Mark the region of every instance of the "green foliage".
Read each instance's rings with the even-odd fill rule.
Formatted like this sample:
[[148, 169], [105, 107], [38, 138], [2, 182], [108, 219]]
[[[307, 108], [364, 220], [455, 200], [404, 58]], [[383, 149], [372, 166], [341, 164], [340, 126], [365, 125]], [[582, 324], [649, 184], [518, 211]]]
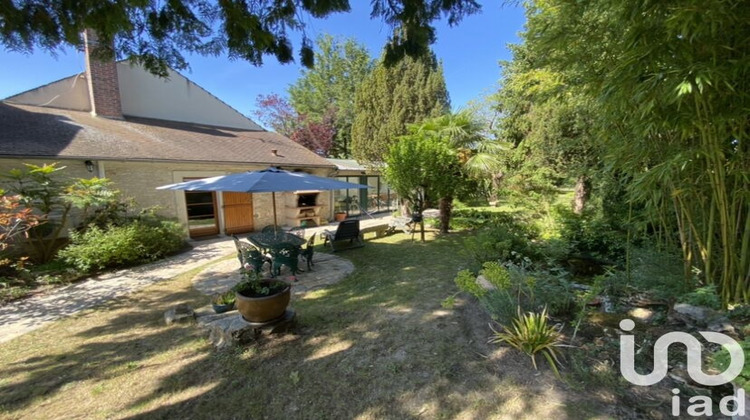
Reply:
[[62, 235], [67, 224], [69, 213], [74, 206], [82, 209], [84, 218], [88, 216], [92, 209], [109, 206], [119, 201], [119, 191], [113, 189], [110, 180], [94, 178], [88, 179], [63, 180], [59, 172], [65, 169], [54, 164], [38, 166], [26, 164], [24, 169], [13, 169], [2, 176], [10, 181], [7, 188], [10, 192], [17, 195], [21, 204], [32, 211], [37, 215], [38, 225], [29, 230], [26, 241], [35, 251], [35, 259], [43, 263], [51, 260], [60, 244], [58, 240]]
[[262, 279], [258, 273], [254, 270], [250, 270], [242, 268], [243, 277], [244, 278], [231, 289], [233, 291], [249, 297], [258, 297], [269, 296], [282, 291], [288, 285], [282, 281]]
[[236, 299], [236, 295], [234, 290], [230, 290], [220, 294], [215, 295], [212, 299], [212, 303], [218, 305], [233, 305]]
[[[520, 263], [527, 261], [540, 261], [543, 256], [541, 247], [533, 242], [538, 237], [538, 233], [533, 227], [518, 220], [510, 215], [499, 213], [485, 213], [490, 218], [476, 217], [468, 217], [471, 223], [484, 226], [476, 231], [474, 235], [467, 237], [464, 241], [464, 249], [471, 256], [475, 263], [480, 264], [486, 261], [498, 261]], [[461, 211], [461, 214], [471, 214], [473, 213]]]
[[[612, 0], [593, 2], [552, 1], [528, 3], [528, 22], [524, 48], [517, 64], [522, 69], [559, 75], [561, 81], [552, 88], [554, 95], [565, 98], [583, 95], [586, 102], [596, 104], [589, 116], [602, 147], [605, 167], [623, 181], [625, 195], [639, 226], [653, 234], [659, 245], [681, 249], [686, 267], [697, 267], [703, 276], [702, 283], [716, 285], [724, 305], [750, 299], [747, 274], [750, 269], [750, 215], [748, 211], [750, 132], [747, 128], [745, 111], [750, 105], [750, 88], [747, 65], [750, 61], [750, 44], [744, 41], [749, 37], [750, 2], [738, 0], [710, 0], [702, 2], [623, 2]], [[516, 132], [523, 134], [528, 127], [520, 126]]]
[[[250, 2], [195, 0], [174, 0], [166, 2], [123, 0], [104, 6], [98, 2], [75, 4], [59, 1], [41, 3], [29, 0], [8, 2], [0, 11], [3, 29], [0, 35], [0, 44], [11, 50], [31, 52], [35, 46], [52, 51], [65, 45], [82, 49], [81, 33], [88, 28], [97, 32], [102, 47], [98, 53], [102, 58], [126, 57], [145, 66], [150, 72], [164, 77], [168, 75], [167, 66], [180, 70], [188, 67], [183, 53], [210, 55], [225, 53], [229, 58], [240, 59], [261, 66], [265, 55], [274, 56], [281, 64], [295, 61], [292, 40], [298, 32], [302, 34], [298, 55], [301, 65], [311, 68], [314, 62], [313, 49], [305, 33], [306, 22], [321, 19], [336, 13], [349, 12], [351, 7], [348, 0], [302, 2], [261, 0]], [[464, 0], [416, 1], [373, 2], [371, 15], [400, 30], [388, 39], [385, 58], [388, 63], [396, 62], [405, 56], [429, 55], [429, 45], [437, 40], [432, 22], [445, 16], [452, 25], [458, 23], [463, 17], [481, 10], [477, 2]]]
[[682, 302], [698, 306], [703, 306], [718, 310], [721, 309], [721, 301], [720, 297], [717, 293], [715, 285], [709, 285], [707, 286], [699, 287], [692, 291], [682, 296], [679, 300]]
[[328, 156], [343, 158], [350, 158], [351, 132], [355, 109], [354, 99], [359, 86], [372, 70], [374, 65], [367, 49], [353, 39], [339, 40], [330, 35], [322, 35], [316, 41], [315, 68], [302, 70], [302, 76], [288, 88], [291, 102], [296, 112], [318, 121], [323, 120], [332, 110], [335, 117], [334, 125], [336, 133]]
[[[410, 135], [401, 137], [390, 149], [385, 159], [386, 165], [384, 172], [388, 185], [402, 197], [412, 203], [423, 206], [425, 197], [444, 197], [451, 196], [462, 181], [461, 169], [454, 150], [442, 139], [419, 132], [412, 126]], [[421, 213], [423, 209], [418, 207], [417, 211]]]
[[579, 215], [574, 213], [570, 210], [561, 206], [554, 207], [553, 215], [560, 227], [560, 237], [569, 243], [571, 255], [589, 256], [603, 260], [613, 264], [624, 264], [626, 256], [627, 233], [620, 230], [609, 221], [597, 214], [589, 212]]
[[694, 279], [686, 276], [680, 256], [674, 253], [651, 248], [636, 248], [632, 252], [629, 284], [643, 291], [647, 291], [655, 297], [667, 301], [671, 306], [681, 297], [694, 289]]
[[563, 341], [559, 329], [554, 326], [548, 324], [547, 309], [543, 309], [541, 313], [528, 312], [522, 314], [519, 307], [517, 318], [513, 319], [511, 327], [502, 326], [502, 333], [493, 329], [493, 334], [489, 341], [491, 343], [504, 343], [521, 351], [530, 356], [533, 366], [537, 369], [535, 354], [542, 354], [554, 372], [556, 376], [560, 376], [557, 366], [560, 362], [558, 356], [559, 347], [563, 346]]
[[417, 123], [428, 117], [437, 117], [445, 113], [449, 108], [449, 98], [443, 75], [442, 67], [431, 52], [429, 55], [418, 59], [407, 58], [392, 66], [387, 66], [381, 58], [370, 75], [360, 84], [355, 96], [355, 115], [352, 127], [352, 152], [355, 158], [364, 162], [383, 162], [390, 147], [398, 137], [407, 134], [407, 125]]
[[100, 270], [106, 268], [126, 266], [153, 261], [175, 252], [182, 248], [184, 244], [184, 228], [175, 221], [146, 218], [135, 220], [131, 223], [123, 226], [110, 226], [105, 229], [94, 226], [83, 232], [71, 232], [71, 244], [59, 252], [59, 258], [80, 270], [86, 272]]
[[491, 261], [484, 263], [479, 273], [492, 288], [486, 289], [477, 283], [476, 278], [470, 270], [463, 270], [459, 272], [455, 280], [460, 290], [467, 292], [477, 297], [493, 318], [497, 320], [506, 321], [512, 319], [519, 307], [523, 310], [539, 310], [543, 307], [548, 307], [552, 314], [559, 315], [569, 313], [575, 306], [575, 296], [567, 280], [564, 273], [557, 274], [546, 271], [529, 271], [521, 266], [510, 264], [506, 266]]
[[472, 271], [464, 269], [458, 272], [456, 277], [454, 281], [458, 287], [461, 291], [469, 293], [474, 296], [479, 298], [484, 296], [487, 294], [487, 290], [479, 285], [476, 280], [476, 277]]
[[[711, 361], [712, 367], [722, 372], [726, 370], [729, 366], [731, 359], [729, 352], [726, 348], [722, 347], [712, 355]], [[746, 392], [750, 392], [750, 364], [745, 363], [740, 374], [733, 382], [744, 389]], [[747, 338], [739, 343], [745, 355], [750, 354], [750, 339]]]

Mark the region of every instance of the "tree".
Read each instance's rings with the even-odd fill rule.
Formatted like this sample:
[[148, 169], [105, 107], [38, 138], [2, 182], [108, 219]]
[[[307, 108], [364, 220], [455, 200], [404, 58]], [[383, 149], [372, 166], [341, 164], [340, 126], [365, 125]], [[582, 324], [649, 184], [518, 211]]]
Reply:
[[[443, 139], [421, 130], [416, 126], [411, 126], [409, 134], [401, 137], [390, 147], [388, 152], [385, 156], [385, 177], [390, 187], [415, 206], [414, 211], [420, 214], [424, 210], [425, 197], [443, 197], [453, 195], [461, 180], [460, 174], [461, 170], [456, 151]], [[424, 226], [422, 221], [421, 238], [424, 242]]]
[[[498, 172], [502, 164], [498, 157], [503, 147], [499, 142], [489, 139], [483, 135], [483, 127], [477, 119], [467, 110], [454, 113], [448, 113], [442, 116], [425, 120], [415, 128], [417, 134], [438, 139], [446, 144], [454, 151], [461, 173], [453, 175], [447, 173], [442, 176], [454, 176], [462, 179], [469, 178], [480, 180], [491, 178]], [[447, 194], [439, 196], [440, 224], [441, 233], [449, 232], [453, 198], [460, 183], [456, 183], [454, 190], [443, 190]]]
[[571, 88], [582, 90], [596, 105], [596, 120], [600, 125], [607, 168], [625, 175], [627, 200], [634, 206], [640, 206], [645, 230], [651, 231], [662, 245], [677, 245], [682, 249], [686, 277], [692, 276], [693, 267], [698, 267], [706, 284], [716, 285], [724, 302], [750, 302], [750, 198], [750, 132], [747, 121], [747, 111], [750, 107], [750, 26], [750, 2], [739, 0], [624, 2], [615, 0], [576, 2], [545, 0], [531, 4], [526, 41], [541, 65], [564, 75]]
[[503, 115], [499, 123], [500, 135], [514, 146], [506, 156], [506, 169], [510, 173], [505, 182], [525, 195], [531, 192], [539, 193], [542, 197], [555, 195], [559, 186], [571, 180], [575, 181], [574, 213], [581, 214], [591, 192], [591, 180], [600, 164], [601, 151], [592, 97], [571, 87], [564, 74], [541, 65], [540, 60], [526, 45], [514, 45], [511, 49], [513, 53], [513, 61], [503, 63], [503, 84], [496, 97], [498, 107]]
[[[168, 65], [179, 70], [188, 67], [182, 52], [216, 55], [226, 53], [230, 59], [241, 59], [260, 66], [264, 55], [273, 55], [281, 64], [293, 61], [292, 35], [301, 31], [302, 37], [299, 58], [304, 67], [313, 67], [313, 46], [305, 33], [305, 23], [311, 18], [324, 18], [332, 14], [350, 11], [349, 0], [320, 1], [316, 0], [291, 1], [263, 0], [252, 1], [240, 0], [174, 0], [170, 1], [138, 0], [72, 2], [63, 0], [17, 0], [3, 2], [0, 8], [0, 43], [10, 50], [30, 51], [36, 46], [52, 51], [63, 45], [82, 47], [81, 33], [86, 29], [95, 30], [101, 43], [97, 53], [103, 58], [116, 56], [133, 60], [154, 73], [166, 77]], [[388, 40], [385, 58], [391, 64], [406, 56], [414, 57], [427, 54], [436, 37], [432, 23], [445, 15], [452, 27], [465, 16], [478, 12], [481, 7], [473, 0], [373, 0], [371, 16], [401, 30]]]
[[432, 54], [418, 59], [406, 58], [394, 66], [388, 67], [384, 58], [378, 63], [372, 73], [365, 79], [357, 92], [355, 100], [355, 118], [352, 127], [352, 151], [355, 158], [367, 162], [382, 162], [391, 145], [396, 138], [407, 133], [407, 125], [421, 122], [424, 118], [440, 116], [449, 110], [449, 98], [443, 75], [442, 67]]
[[34, 258], [43, 263], [51, 260], [61, 245], [59, 240], [67, 226], [71, 209], [75, 207], [84, 210], [84, 217], [95, 207], [104, 206], [119, 200], [119, 192], [111, 190], [111, 182], [105, 179], [79, 179], [66, 181], [61, 179], [58, 173], [66, 168], [54, 164], [39, 166], [25, 163], [25, 169], [13, 169], [1, 176], [9, 181], [7, 185], [8, 191], [27, 212], [34, 215], [34, 222], [28, 231], [25, 239], [35, 252]]
[[329, 151], [336, 133], [335, 122], [336, 116], [332, 109], [325, 114], [318, 120], [311, 119], [305, 114], [301, 114], [295, 111], [288, 101], [277, 94], [261, 95], [256, 99], [258, 108], [255, 114], [261, 121], [278, 133], [288, 137], [297, 143], [322, 156], [328, 156]]
[[321, 121], [335, 114], [334, 126], [336, 133], [329, 155], [336, 157], [350, 158], [351, 128], [354, 117], [354, 100], [358, 86], [372, 70], [373, 62], [366, 48], [352, 39], [338, 40], [329, 35], [323, 35], [316, 41], [317, 47], [315, 54], [315, 68], [302, 70], [302, 76], [288, 89], [290, 101], [296, 112], [314, 121]]

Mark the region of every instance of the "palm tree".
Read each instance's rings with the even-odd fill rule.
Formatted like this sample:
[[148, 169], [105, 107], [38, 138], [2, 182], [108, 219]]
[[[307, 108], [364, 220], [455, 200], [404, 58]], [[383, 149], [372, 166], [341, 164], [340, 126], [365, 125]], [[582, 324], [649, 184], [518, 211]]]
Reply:
[[[421, 132], [428, 135], [433, 135], [444, 139], [456, 152], [457, 157], [461, 163], [461, 174], [454, 174], [458, 176], [464, 176], [479, 180], [490, 178], [500, 171], [501, 163], [498, 156], [503, 148], [499, 142], [490, 138], [485, 131], [483, 126], [472, 113], [464, 110], [425, 120], [419, 127], [417, 132]], [[439, 198], [440, 219], [440, 230], [443, 234], [449, 231], [453, 196], [447, 196]]]

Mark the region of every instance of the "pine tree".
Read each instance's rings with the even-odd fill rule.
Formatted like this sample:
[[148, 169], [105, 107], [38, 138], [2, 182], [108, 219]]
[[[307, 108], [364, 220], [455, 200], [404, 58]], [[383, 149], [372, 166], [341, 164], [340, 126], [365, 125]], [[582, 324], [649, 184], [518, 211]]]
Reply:
[[363, 162], [381, 162], [389, 147], [397, 137], [407, 134], [407, 124], [418, 123], [427, 118], [440, 116], [449, 110], [450, 103], [441, 65], [436, 59], [433, 53], [428, 56], [418, 59], [406, 58], [400, 62], [389, 67], [385, 65], [382, 58], [373, 71], [358, 89], [355, 99], [355, 118], [352, 127], [352, 150], [354, 157]]

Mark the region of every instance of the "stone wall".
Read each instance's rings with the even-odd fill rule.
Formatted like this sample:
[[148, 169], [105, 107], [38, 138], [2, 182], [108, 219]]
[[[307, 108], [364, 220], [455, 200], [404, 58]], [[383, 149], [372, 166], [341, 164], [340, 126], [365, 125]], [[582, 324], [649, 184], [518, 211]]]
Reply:
[[[209, 177], [244, 171], [266, 169], [266, 165], [251, 165], [192, 163], [179, 163], [124, 161], [94, 161], [94, 170], [92, 174], [86, 170], [85, 160], [55, 159], [46, 160], [34, 159], [12, 159], [2, 158], [0, 162], [0, 174], [14, 168], [22, 168], [24, 163], [39, 164], [59, 162], [59, 166], [66, 166], [65, 170], [61, 171], [60, 175], [69, 178], [89, 178], [95, 176], [103, 176], [113, 181], [116, 187], [122, 191], [125, 197], [133, 197], [139, 207], [143, 208], [155, 206], [159, 206], [159, 213], [167, 217], [176, 218], [186, 225], [187, 219], [184, 191], [156, 190], [157, 186], [180, 182], [185, 178], [196, 178]], [[254, 227], [258, 229], [273, 223], [273, 215], [271, 193], [255, 193], [253, 197]], [[321, 210], [324, 219], [331, 220], [330, 193], [325, 190], [317, 201], [324, 206]], [[280, 223], [284, 224], [284, 208], [287, 193], [277, 193], [277, 209]], [[324, 168], [310, 171], [315, 175], [326, 176], [329, 170]], [[219, 193], [217, 206], [221, 209], [221, 198]]]

